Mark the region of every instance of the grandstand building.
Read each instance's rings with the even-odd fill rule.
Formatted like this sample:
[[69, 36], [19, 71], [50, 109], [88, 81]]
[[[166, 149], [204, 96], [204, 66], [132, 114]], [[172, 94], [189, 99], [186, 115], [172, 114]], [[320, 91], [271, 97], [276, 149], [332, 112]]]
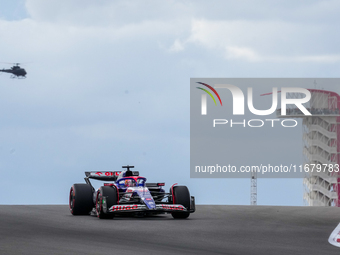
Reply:
[[[311, 93], [311, 100], [304, 106], [311, 112], [312, 116], [306, 116], [297, 108], [288, 108], [285, 116], [281, 116], [281, 109], [277, 109], [277, 116], [283, 118], [303, 118], [303, 137], [304, 145], [303, 152], [305, 159], [304, 166], [308, 164], [306, 167], [312, 168], [315, 163], [314, 171], [307, 173], [303, 181], [304, 187], [304, 201], [305, 205], [314, 206], [340, 206], [340, 181], [338, 168], [340, 163], [339, 157], [340, 149], [340, 117], [339, 113], [340, 105], [340, 96], [334, 92], [316, 89], [308, 89]], [[305, 95], [298, 93], [289, 93], [286, 97], [295, 98], [300, 98]]]

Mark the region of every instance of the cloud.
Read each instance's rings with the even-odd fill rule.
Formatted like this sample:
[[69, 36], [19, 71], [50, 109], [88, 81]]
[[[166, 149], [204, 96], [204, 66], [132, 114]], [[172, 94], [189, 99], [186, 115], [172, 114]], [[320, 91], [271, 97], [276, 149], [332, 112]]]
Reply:
[[250, 62], [255, 62], [260, 61], [262, 60], [260, 56], [255, 52], [252, 49], [244, 47], [228, 47], [227, 45], [226, 49], [226, 53], [225, 57], [228, 59], [233, 60], [244, 60]]
[[176, 39], [172, 46], [171, 46], [169, 50], [172, 52], [177, 52], [182, 51], [184, 50], [184, 46], [182, 42], [178, 39]]
[[260, 55], [252, 49], [244, 47], [226, 47], [226, 52], [225, 57], [229, 60], [239, 60], [249, 62], [285, 62], [308, 63], [333, 63], [340, 62], [340, 55], [327, 55], [293, 56], [268, 56]]
[[48, 2], [43, 0], [26, 0], [26, 5], [27, 11], [31, 18], [38, 21], [81, 26], [119, 26], [130, 23], [139, 23], [146, 21], [158, 20], [160, 21], [173, 20], [179, 17], [182, 17], [191, 13], [191, 3], [185, 4], [179, 1], [165, 1], [161, 2], [153, 0], [140, 1], [130, 0], [119, 0], [115, 1], [103, 0], [95, 1], [83, 0], [78, 0], [68, 1], [62, 4], [56, 0], [49, 0]]
[[336, 63], [340, 61], [340, 54], [337, 53], [337, 48], [334, 43], [332, 53], [330, 48], [323, 48], [319, 46], [320, 41], [314, 38], [323, 38], [324, 29], [322, 25], [317, 26], [303, 23], [299, 24], [295, 24], [290, 22], [269, 20], [267, 21], [248, 21], [246, 20], [220, 21], [204, 19], [193, 19], [191, 23], [191, 29], [186, 38], [181, 40], [176, 38], [169, 51], [180, 52], [194, 44], [211, 52], [220, 52], [224, 58], [231, 61], [260, 62], [289, 62], [302, 63], [306, 62], [315, 63]]

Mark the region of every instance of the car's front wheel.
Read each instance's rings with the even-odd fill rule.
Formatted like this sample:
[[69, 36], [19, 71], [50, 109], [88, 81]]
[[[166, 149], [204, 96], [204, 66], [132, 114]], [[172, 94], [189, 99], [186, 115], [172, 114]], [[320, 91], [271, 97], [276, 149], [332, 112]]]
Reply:
[[[173, 203], [182, 205], [189, 211], [190, 209], [190, 194], [188, 188], [185, 186], [176, 186], [174, 187], [173, 188]], [[171, 213], [173, 218], [177, 219], [181, 219], [188, 218], [190, 214], [190, 212], [189, 212], [175, 212]]]
[[103, 197], [107, 198], [106, 199], [106, 205], [107, 209], [117, 204], [118, 197], [117, 196], [117, 191], [115, 187], [107, 186], [103, 186], [97, 191], [96, 202], [96, 211], [98, 218], [103, 219], [111, 219], [115, 216], [114, 215], [113, 213], [105, 213], [103, 209]]

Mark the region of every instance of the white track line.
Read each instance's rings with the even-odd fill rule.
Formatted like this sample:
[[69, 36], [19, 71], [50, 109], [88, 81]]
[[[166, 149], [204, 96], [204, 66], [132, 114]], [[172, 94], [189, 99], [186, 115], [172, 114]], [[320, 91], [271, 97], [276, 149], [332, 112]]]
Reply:
[[335, 246], [340, 247], [340, 222], [338, 225], [333, 231], [330, 236], [328, 240], [330, 244], [334, 245]]

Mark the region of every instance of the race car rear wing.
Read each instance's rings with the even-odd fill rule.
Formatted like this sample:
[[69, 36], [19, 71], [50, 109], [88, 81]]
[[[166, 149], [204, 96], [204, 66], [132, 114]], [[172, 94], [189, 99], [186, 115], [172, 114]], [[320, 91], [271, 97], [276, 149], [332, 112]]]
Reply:
[[[86, 178], [85, 176], [85, 180], [88, 179], [93, 179], [105, 181], [116, 181], [117, 179], [117, 178], [122, 171], [92, 171], [88, 172], [85, 172]], [[130, 171], [132, 172], [132, 176], [139, 176], [139, 171]]]

